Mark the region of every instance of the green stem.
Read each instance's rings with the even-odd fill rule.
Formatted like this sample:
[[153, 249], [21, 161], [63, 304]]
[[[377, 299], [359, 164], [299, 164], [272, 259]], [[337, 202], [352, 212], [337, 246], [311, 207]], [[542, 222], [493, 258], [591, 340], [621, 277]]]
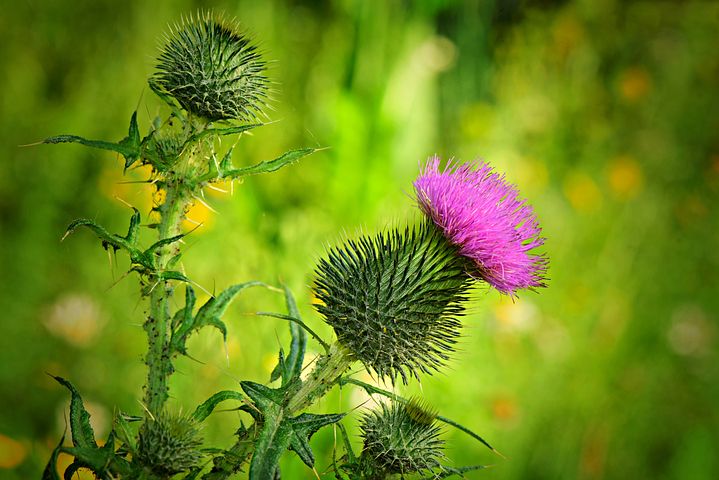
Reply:
[[[284, 411], [287, 416], [293, 415], [311, 405], [328, 392], [354, 361], [352, 354], [343, 346], [338, 343], [333, 343], [330, 347], [328, 353], [319, 358], [313, 371], [294, 394], [287, 401]], [[244, 463], [250, 458], [255, 438], [253, 433], [257, 431], [251, 427], [242, 432], [237, 442], [222, 456], [215, 459], [212, 471], [203, 476], [203, 480], [225, 480], [235, 473], [239, 472]]]
[[333, 387], [337, 380], [350, 366], [354, 360], [352, 354], [343, 346], [336, 342], [331, 345], [327, 354], [320, 357], [317, 361], [317, 365], [305, 381], [303, 381], [301, 387], [292, 395], [287, 404], [286, 410], [289, 416], [311, 405], [319, 398], [323, 396]]
[[[148, 336], [148, 352], [145, 360], [148, 367], [148, 372], [144, 402], [149, 411], [154, 415], [160, 413], [168, 397], [168, 379], [173, 371], [171, 360], [170, 340], [171, 334], [171, 317], [169, 309], [169, 302], [172, 297], [174, 288], [172, 281], [165, 280], [150, 286], [150, 312], [144, 327]], [[161, 219], [158, 228], [159, 241], [180, 234], [182, 218], [189, 200], [183, 192], [182, 185], [175, 182], [167, 182], [165, 189], [166, 194], [164, 203], [159, 207]], [[166, 269], [170, 260], [179, 253], [179, 247], [177, 243], [159, 248], [157, 255], [157, 268], [160, 272]]]

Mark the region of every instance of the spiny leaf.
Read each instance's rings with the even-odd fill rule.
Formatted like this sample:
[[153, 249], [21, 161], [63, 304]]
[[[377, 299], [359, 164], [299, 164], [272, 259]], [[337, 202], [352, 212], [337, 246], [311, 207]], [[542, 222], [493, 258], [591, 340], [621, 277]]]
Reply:
[[264, 161], [252, 166], [235, 169], [225, 173], [224, 177], [237, 178], [244, 176], [273, 172], [283, 167], [293, 163], [306, 156], [318, 150], [314, 148], [305, 148], [303, 149], [291, 150], [272, 160]]
[[224, 128], [207, 128], [189, 137], [185, 144], [188, 145], [196, 142], [210, 135], [217, 136], [223, 136], [241, 133], [264, 125], [261, 123], [254, 124], [241, 125]]
[[70, 420], [71, 432], [73, 443], [76, 447], [87, 448], [97, 448], [97, 444], [95, 440], [94, 433], [89, 421], [90, 416], [84, 407], [82, 399], [79, 393], [71, 383], [62, 377], [51, 375], [56, 381], [67, 388], [71, 393]]
[[252, 400], [256, 408], [264, 415], [266, 411], [267, 411], [275, 406], [282, 406], [284, 402], [284, 391], [278, 389], [274, 389], [258, 383], [250, 381], [242, 381], [240, 384], [243, 390]]
[[62, 450], [62, 446], [66, 437], [64, 433], [60, 441], [52, 452], [51, 456], [43, 472], [42, 480], [60, 480], [59, 476], [57, 472], [57, 463], [58, 457]]
[[[205, 326], [212, 326], [218, 329], [222, 334], [225, 341], [227, 334], [226, 326], [220, 319], [225, 312], [231, 302], [239, 292], [247, 288], [255, 286], [267, 286], [265, 283], [255, 281], [233, 285], [218, 295], [209, 299], [198, 311], [194, 317], [191, 317], [192, 307], [185, 307], [183, 314], [183, 319], [176, 330], [172, 333], [171, 343], [175, 351], [182, 354], [186, 354], [186, 340], [193, 332]], [[191, 290], [185, 293], [192, 296], [192, 305], [194, 305], [194, 292]], [[184, 281], [190, 282], [183, 274]], [[163, 272], [166, 274], [171, 272]]]
[[140, 265], [145, 269], [150, 270], [155, 269], [153, 255], [147, 255], [137, 248], [137, 242], [140, 223], [140, 214], [138, 210], [133, 207], [133, 213], [127, 235], [123, 236], [109, 233], [105, 228], [97, 224], [93, 220], [87, 219], [78, 219], [72, 222], [67, 228], [65, 233], [62, 238], [63, 240], [69, 235], [73, 233], [78, 227], [85, 227], [91, 230], [101, 241], [105, 248], [111, 247], [115, 250], [123, 250], [127, 251], [133, 264]]
[[[282, 375], [282, 384], [285, 385], [294, 379], [299, 377], [302, 370], [307, 340], [307, 335], [301, 326], [295, 322], [289, 322], [291, 337], [291, 342], [290, 351], [285, 362]], [[289, 316], [293, 317], [301, 320], [300, 313], [293, 295], [288, 287], [284, 285], [285, 298]]]
[[[289, 151], [272, 160], [264, 161], [251, 166], [234, 169], [223, 170], [221, 167], [220, 178], [230, 178], [234, 179], [246, 176], [273, 172], [278, 170], [283, 167], [293, 163], [306, 156], [318, 150], [313, 148], [305, 148]], [[197, 183], [211, 181], [219, 175], [215, 172], [211, 171], [197, 178]]]
[[337, 422], [343, 418], [346, 414], [325, 414], [321, 415], [306, 413], [300, 415], [289, 420], [292, 426], [292, 435], [289, 449], [295, 451], [305, 464], [310, 467], [314, 467], [314, 456], [309, 444], [310, 439], [320, 428]]
[[45, 144], [70, 143], [77, 143], [94, 148], [102, 149], [116, 152], [122, 155], [125, 159], [125, 169], [129, 168], [139, 157], [140, 153], [140, 139], [137, 121], [137, 112], [134, 112], [131, 118], [128, 136], [124, 138], [118, 143], [94, 140], [89, 140], [79, 136], [73, 135], [60, 135], [47, 138], [41, 142]]
[[191, 418], [197, 422], [201, 422], [209, 416], [220, 402], [231, 399], [240, 401], [244, 401], [244, 396], [236, 391], [226, 390], [215, 393], [207, 400], [197, 407]]
[[[379, 394], [391, 399], [405, 404], [409, 402], [409, 400], [390, 392], [347, 376], [339, 378], [339, 385], [353, 384], [362, 388], [370, 395], [375, 394]], [[465, 427], [444, 416], [438, 415], [434, 418], [439, 421], [454, 427], [474, 438], [498, 455], [503, 456], [502, 454], [493, 447], [485, 440], [482, 437]]]
[[426, 477], [422, 480], [427, 480], [442, 479], [451, 477], [456, 475], [465, 479], [464, 474], [468, 472], [488, 468], [484, 465], [476, 465], [460, 467], [453, 467], [441, 465], [440, 469], [440, 473], [432, 475], [431, 477]]
[[249, 474], [249, 480], [265, 480], [274, 478], [281, 457], [290, 444], [293, 432], [291, 424], [283, 419], [283, 410], [281, 406], [272, 402], [267, 402], [263, 414], [263, 424], [255, 444], [255, 448], [250, 465]]
[[136, 421], [141, 420], [141, 418], [128, 416], [121, 412], [117, 412], [114, 418], [113, 432], [127, 449], [133, 454], [136, 450], [135, 436], [130, 425], [130, 421]]
[[300, 319], [295, 317], [283, 314], [274, 313], [270, 312], [257, 312], [257, 315], [271, 317], [286, 320], [295, 323], [301, 327], [305, 330], [312, 336], [322, 345], [326, 352], [329, 352], [329, 345], [317, 334]]

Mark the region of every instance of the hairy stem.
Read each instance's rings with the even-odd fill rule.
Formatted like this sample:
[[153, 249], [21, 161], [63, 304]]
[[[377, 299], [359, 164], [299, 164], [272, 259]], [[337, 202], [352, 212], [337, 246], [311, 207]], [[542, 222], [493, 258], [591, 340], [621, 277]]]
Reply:
[[336, 342], [331, 345], [328, 353], [322, 356], [317, 360], [317, 364], [306, 380], [303, 381], [301, 387], [292, 395], [287, 404], [286, 411], [291, 415], [311, 405], [319, 398], [323, 396], [330, 390], [337, 380], [350, 366], [354, 360], [352, 354], [343, 346]]
[[[146, 385], [144, 403], [152, 415], [160, 413], [168, 397], [168, 379], [173, 371], [171, 360], [170, 342], [171, 332], [169, 302], [173, 294], [174, 286], [171, 280], [158, 280], [155, 284], [151, 285], [150, 302], [150, 312], [144, 326], [148, 336], [148, 352], [145, 360], [148, 367], [148, 373]], [[165, 201], [159, 208], [161, 219], [158, 228], [159, 241], [170, 238], [180, 233], [182, 219], [189, 200], [183, 191], [181, 183], [171, 182], [165, 186]], [[171, 259], [179, 253], [179, 247], [176, 243], [161, 247], [157, 252], [157, 267], [159, 273], [166, 270]]]

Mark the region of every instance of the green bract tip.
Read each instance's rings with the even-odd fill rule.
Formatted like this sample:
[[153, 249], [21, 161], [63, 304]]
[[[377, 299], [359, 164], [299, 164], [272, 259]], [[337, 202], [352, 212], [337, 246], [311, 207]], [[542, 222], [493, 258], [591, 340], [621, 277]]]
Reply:
[[459, 332], [460, 324], [456, 317], [463, 313], [463, 304], [472, 280], [466, 272], [466, 261], [432, 224], [425, 223], [421, 226], [346, 242], [343, 247], [330, 250], [327, 259], [321, 260], [317, 268], [314, 289], [318, 302], [317, 309], [334, 329], [340, 343], [368, 368], [383, 377], [388, 375], [393, 384], [398, 376], [406, 383], [409, 376], [417, 377], [419, 372], [429, 373], [437, 369], [448, 359]]
[[164, 413], [153, 419], [149, 419], [144, 423], [139, 432], [138, 460], [157, 475], [165, 477], [186, 471], [198, 464], [202, 456], [200, 449], [202, 443], [196, 423], [189, 417]]
[[360, 424], [364, 444], [359, 464], [369, 478], [383, 478], [387, 475], [398, 474], [402, 475], [430, 471], [440, 466], [439, 460], [444, 457], [443, 452], [444, 441], [439, 438], [441, 430], [433, 420], [424, 421], [434, 417], [432, 412], [424, 411], [419, 422], [415, 418], [419, 404], [411, 402], [408, 406], [393, 402], [390, 406], [382, 403], [381, 408], [366, 414]]
[[252, 45], [248, 37], [236, 31], [236, 25], [222, 20], [209, 13], [185, 21], [173, 28], [167, 36], [166, 43], [158, 59], [157, 71], [150, 81], [154, 88], [159, 87], [178, 101], [187, 111], [211, 121], [233, 119], [245, 121], [258, 118], [262, 113], [262, 108], [266, 106], [269, 80], [264, 74], [267, 65], [261, 58], [256, 46]]

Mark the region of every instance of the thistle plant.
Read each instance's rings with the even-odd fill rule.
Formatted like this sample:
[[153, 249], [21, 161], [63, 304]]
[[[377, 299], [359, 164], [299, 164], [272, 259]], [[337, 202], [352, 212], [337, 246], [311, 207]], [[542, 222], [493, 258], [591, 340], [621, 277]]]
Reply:
[[[277, 364], [266, 384], [241, 380], [236, 390], [219, 391], [198, 406], [182, 406], [187, 415], [167, 406], [169, 382], [177, 356], [188, 355], [186, 340], [207, 325], [229, 335], [221, 318], [236, 296], [251, 287], [271, 287], [267, 283], [253, 280], [235, 284], [198, 305], [191, 277], [181, 268], [182, 239], [191, 233], [181, 230], [188, 209], [211, 183], [276, 171], [316, 151], [312, 148], [301, 148], [249, 166], [234, 167], [231, 149], [220, 154], [218, 140], [264, 126], [271, 84], [258, 48], [234, 23], [209, 13], [185, 19], [168, 33], [148, 85], [168, 106], [167, 116], [157, 118], [143, 137], [134, 113], [126, 137], [115, 143], [68, 135], [50, 137], [42, 143], [77, 143], [122, 154], [126, 169], [148, 165], [158, 201], [148, 216], [134, 207], [126, 234], [113, 233], [89, 219], [72, 221], [65, 236], [84, 226], [98, 237], [103, 248], [126, 252], [140, 285], [140, 295], [149, 308], [143, 326], [147, 335], [146, 376], [139, 412], [117, 411], [109, 437], [99, 446], [78, 389], [66, 379], [53, 377], [71, 392], [70, 417], [71, 447], [60, 441], [45, 470], [43, 480], [59, 479], [56, 464], [59, 453], [71, 454], [75, 461], [63, 472], [66, 479], [83, 467], [102, 479], [225, 479], [247, 470], [250, 479], [279, 478], [279, 457], [292, 450], [310, 469], [316, 466], [309, 439], [320, 429], [333, 424], [342, 433], [344, 454], [332, 463], [336, 478], [373, 479], [418, 475], [439, 478], [459, 475], [482, 466], [452, 467], [445, 464], [441, 423], [457, 428], [491, 448], [485, 440], [467, 428], [432, 411], [422, 400], [408, 399], [356, 379], [349, 369], [356, 364], [381, 381], [406, 384], [442, 369], [453, 354], [474, 286], [482, 282], [513, 298], [521, 289], [543, 287], [548, 261], [534, 250], [544, 244], [537, 218], [515, 188], [485, 163], [452, 163], [441, 170], [439, 157], [428, 160], [414, 184], [421, 218], [375, 234], [351, 238], [333, 248], [318, 262], [312, 287], [317, 313], [334, 330], [335, 339], [323, 339], [302, 319], [292, 292], [285, 285], [271, 290], [283, 292], [287, 312], [263, 314], [288, 322], [291, 338], [289, 350], [280, 349]], [[318, 414], [305, 411], [336, 386], [351, 386], [391, 400], [361, 414], [363, 450], [356, 456], [342, 422], [345, 412]], [[219, 446], [205, 445], [201, 429], [221, 402], [230, 402], [248, 415], [251, 425], [239, 424], [234, 438]], [[307, 373], [302, 370], [309, 337], [324, 349]], [[155, 230], [156, 241], [142, 247], [139, 234], [142, 225]], [[175, 309], [177, 287], [184, 286], [184, 305]]]

